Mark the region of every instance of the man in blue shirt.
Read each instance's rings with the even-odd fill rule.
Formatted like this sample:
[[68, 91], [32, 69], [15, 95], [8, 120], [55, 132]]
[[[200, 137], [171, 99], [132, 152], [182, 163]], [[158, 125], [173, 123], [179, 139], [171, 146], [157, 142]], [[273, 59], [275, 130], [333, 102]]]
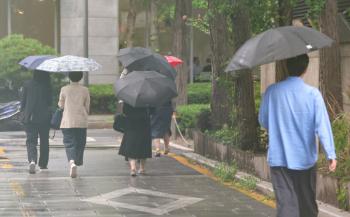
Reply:
[[307, 85], [301, 78], [306, 71], [309, 61], [308, 55], [304, 54], [293, 58], [287, 59], [287, 69], [290, 77], [283, 81], [272, 85], [266, 90], [259, 113], [259, 121], [262, 127], [267, 129], [269, 136], [268, 161], [271, 171], [271, 178], [275, 193], [277, 202], [277, 217], [317, 217], [318, 213], [318, 209], [316, 201], [316, 165], [318, 154], [316, 138], [317, 135], [324, 151], [329, 162], [329, 170], [333, 172], [336, 168], [336, 157], [331, 126], [325, 104], [321, 94], [318, 89]]

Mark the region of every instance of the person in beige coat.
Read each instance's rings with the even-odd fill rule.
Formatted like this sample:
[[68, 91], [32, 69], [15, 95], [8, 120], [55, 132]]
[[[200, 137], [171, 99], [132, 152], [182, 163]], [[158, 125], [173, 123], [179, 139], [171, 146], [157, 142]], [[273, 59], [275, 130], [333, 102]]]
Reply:
[[77, 175], [77, 166], [83, 165], [83, 158], [86, 141], [88, 121], [88, 117], [90, 104], [90, 96], [88, 88], [85, 87], [78, 83], [83, 77], [83, 72], [69, 72], [69, 78], [71, 83], [61, 88], [59, 100], [58, 105], [63, 111], [63, 115], [60, 128], [62, 129], [63, 137], [63, 141], [70, 166], [70, 176], [74, 179]]

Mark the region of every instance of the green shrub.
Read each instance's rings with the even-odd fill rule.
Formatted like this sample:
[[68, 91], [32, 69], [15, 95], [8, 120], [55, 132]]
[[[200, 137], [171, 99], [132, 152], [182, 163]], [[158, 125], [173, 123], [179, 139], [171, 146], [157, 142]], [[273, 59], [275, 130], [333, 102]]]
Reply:
[[115, 96], [113, 85], [109, 84], [102, 84], [100, 85], [90, 85], [89, 88], [91, 100], [91, 113], [96, 114], [110, 114], [115, 113], [117, 104], [117, 100]]
[[191, 105], [186, 105], [178, 106], [176, 110], [177, 115], [177, 119], [181, 132], [185, 132], [185, 129], [195, 128], [197, 122], [197, 118], [200, 113], [204, 111], [208, 111], [210, 110], [210, 106], [207, 104], [189, 104]]
[[211, 137], [215, 139], [216, 141], [226, 145], [230, 145], [234, 146], [238, 145], [236, 144], [238, 133], [236, 129], [229, 127], [224, 127], [224, 128], [212, 131], [207, 131], [207, 134]]
[[188, 104], [208, 104], [210, 103], [211, 93], [211, 83], [205, 82], [207, 83], [197, 83], [189, 84], [187, 88], [188, 102]]
[[[334, 176], [338, 177], [342, 181], [346, 180], [350, 180], [350, 146], [349, 142], [350, 124], [348, 119], [344, 114], [340, 114], [332, 123], [332, 128], [336, 150], [337, 158], [337, 168], [335, 173], [330, 173]], [[319, 159], [320, 169], [323, 172], [328, 172], [328, 160], [326, 159], [324, 154], [321, 154]]]
[[22, 69], [18, 62], [24, 58], [31, 55], [55, 55], [56, 51], [52, 48], [44, 45], [35, 39], [25, 38], [21, 35], [11, 35], [0, 40], [0, 80], [6, 81], [8, 86], [13, 89], [16, 90], [21, 86], [23, 82], [31, 77], [31, 73], [26, 70]]
[[237, 166], [235, 162], [232, 162], [231, 165], [229, 165], [225, 163], [220, 163], [214, 170], [214, 175], [221, 179], [221, 180], [225, 182], [229, 181], [233, 181], [237, 172]]
[[244, 188], [250, 190], [256, 190], [258, 180], [255, 177], [251, 176], [246, 176], [244, 177], [237, 182]]

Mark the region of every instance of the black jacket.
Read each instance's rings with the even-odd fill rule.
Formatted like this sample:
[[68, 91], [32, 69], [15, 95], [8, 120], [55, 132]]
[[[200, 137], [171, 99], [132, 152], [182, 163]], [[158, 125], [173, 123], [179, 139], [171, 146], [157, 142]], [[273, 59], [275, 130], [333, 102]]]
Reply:
[[43, 85], [34, 80], [29, 80], [24, 83], [23, 88], [23, 92], [21, 102], [21, 110], [23, 113], [23, 123], [37, 123], [41, 124], [50, 122], [51, 114], [52, 94], [50, 88]]

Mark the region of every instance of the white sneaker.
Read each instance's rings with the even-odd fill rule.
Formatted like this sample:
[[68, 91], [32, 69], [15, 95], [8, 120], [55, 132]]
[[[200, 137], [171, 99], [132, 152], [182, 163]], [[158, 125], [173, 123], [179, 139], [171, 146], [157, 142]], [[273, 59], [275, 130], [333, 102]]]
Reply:
[[77, 167], [75, 163], [71, 163], [70, 168], [70, 177], [72, 178], [76, 178], [77, 176]]
[[32, 161], [29, 165], [29, 173], [31, 174], [35, 174], [36, 170], [35, 172], [36, 168], [35, 162]]

